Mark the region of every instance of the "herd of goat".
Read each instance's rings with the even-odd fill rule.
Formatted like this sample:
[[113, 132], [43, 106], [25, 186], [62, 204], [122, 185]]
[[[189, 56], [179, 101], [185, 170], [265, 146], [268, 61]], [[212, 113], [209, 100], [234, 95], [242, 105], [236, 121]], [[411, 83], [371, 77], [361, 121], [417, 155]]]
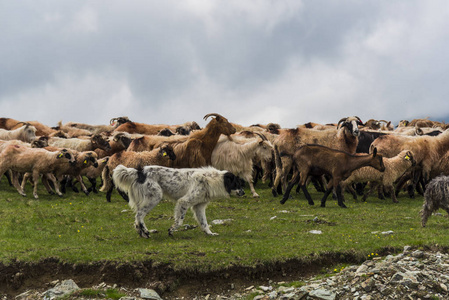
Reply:
[[[62, 196], [69, 183], [75, 191], [78, 182], [84, 193], [97, 192], [97, 179], [101, 178], [102, 186], [100, 190], [106, 193], [106, 200], [110, 201], [114, 186], [112, 179], [113, 170], [119, 165], [136, 168], [151, 165], [156, 165], [174, 168], [197, 168], [209, 166], [228, 171], [242, 178], [248, 183], [253, 197], [259, 197], [254, 186], [261, 176], [264, 183], [269, 181], [273, 196], [283, 194], [281, 204], [287, 202], [292, 188], [296, 185], [302, 190], [310, 205], [315, 204], [306, 188], [312, 183], [317, 190], [324, 193], [320, 206], [325, 207], [326, 199], [333, 191], [338, 199], [338, 205], [344, 208], [344, 192], [349, 192], [356, 200], [358, 195], [363, 195], [363, 201], [375, 189], [381, 199], [388, 195], [397, 203], [397, 194], [405, 189], [412, 198], [415, 191], [424, 195], [428, 182], [441, 175], [449, 175], [449, 125], [425, 119], [400, 122], [396, 127], [386, 121], [370, 120], [364, 123], [357, 117], [342, 118], [337, 124], [308, 123], [292, 128], [282, 128], [277, 124], [243, 126], [229, 122], [226, 118], [216, 113], [204, 115], [204, 120], [211, 119], [203, 129], [195, 121], [179, 125], [158, 125], [133, 122], [126, 117], [113, 118], [108, 125], [93, 125], [71, 122], [51, 127], [36, 121], [23, 121], [0, 117], [0, 177], [5, 176], [21, 195], [25, 196], [25, 186], [29, 180], [33, 185], [33, 197], [38, 198], [37, 183], [41, 181], [49, 193]], [[423, 205], [423, 227], [431, 210], [442, 208], [449, 212], [449, 205], [445, 203], [435, 204], [426, 210]], [[443, 189], [447, 191], [442, 200], [448, 202], [449, 190], [447, 182]], [[86, 187], [83, 178], [87, 178], [91, 187]], [[127, 195], [119, 191], [125, 199]]]

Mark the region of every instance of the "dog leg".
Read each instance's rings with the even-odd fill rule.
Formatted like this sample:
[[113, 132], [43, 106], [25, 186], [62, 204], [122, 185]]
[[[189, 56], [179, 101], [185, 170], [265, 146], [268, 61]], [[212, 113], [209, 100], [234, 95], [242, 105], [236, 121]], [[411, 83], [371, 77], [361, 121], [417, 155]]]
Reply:
[[218, 235], [218, 233], [212, 233], [207, 222], [206, 215], [205, 210], [206, 212], [207, 203], [201, 203], [192, 207], [193, 212], [196, 219], [202, 230], [208, 235]]
[[182, 225], [187, 211], [190, 206], [188, 203], [191, 201], [189, 198], [183, 198], [179, 199], [177, 203], [176, 203], [174, 215], [175, 222], [174, 223], [168, 231], [168, 235], [172, 236], [174, 231], [175, 231]]
[[132, 191], [130, 194], [130, 203], [136, 204], [137, 208], [136, 218], [134, 224], [134, 225], [138, 234], [142, 237], [146, 239], [150, 237], [150, 232], [145, 224], [145, 216], [161, 201], [162, 197], [162, 190], [158, 187], [151, 189], [152, 195], [147, 194], [144, 196], [144, 200], [139, 202], [134, 200], [135, 195]]

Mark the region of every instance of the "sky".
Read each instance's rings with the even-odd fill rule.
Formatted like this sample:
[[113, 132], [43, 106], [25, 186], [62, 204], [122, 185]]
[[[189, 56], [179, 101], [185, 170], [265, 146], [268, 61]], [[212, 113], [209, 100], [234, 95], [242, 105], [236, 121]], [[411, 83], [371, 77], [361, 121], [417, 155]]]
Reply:
[[129, 0], [125, 1], [107, 0], [40, 0], [0, 0], [0, 116], [25, 121], [36, 120], [50, 126], [71, 121], [92, 124], [108, 124], [113, 117], [127, 116], [133, 121], [151, 124], [180, 124], [194, 120], [204, 127], [203, 115], [217, 112], [232, 122], [243, 125], [277, 123], [284, 127], [291, 127], [308, 122], [335, 123], [344, 117], [357, 116], [363, 120], [376, 119], [391, 121], [396, 125], [402, 119], [427, 118], [449, 122], [449, 2], [445, 0], [416, 1], [376, 0], [181, 0]]

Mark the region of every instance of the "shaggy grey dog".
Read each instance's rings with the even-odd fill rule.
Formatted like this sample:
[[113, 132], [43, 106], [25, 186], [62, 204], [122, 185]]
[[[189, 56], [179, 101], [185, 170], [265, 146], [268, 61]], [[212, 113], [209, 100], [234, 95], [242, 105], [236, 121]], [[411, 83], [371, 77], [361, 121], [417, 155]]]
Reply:
[[428, 219], [432, 213], [436, 211], [441, 208], [445, 210], [449, 215], [449, 176], [439, 176], [430, 181], [426, 187], [424, 195], [425, 200], [421, 211], [420, 212], [422, 220], [422, 226], [425, 227]]

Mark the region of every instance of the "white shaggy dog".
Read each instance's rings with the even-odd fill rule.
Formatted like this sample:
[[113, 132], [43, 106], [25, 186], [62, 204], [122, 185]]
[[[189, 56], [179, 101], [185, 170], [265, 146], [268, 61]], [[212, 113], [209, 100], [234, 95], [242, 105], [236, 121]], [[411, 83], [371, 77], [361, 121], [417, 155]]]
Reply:
[[113, 180], [117, 188], [128, 194], [130, 207], [136, 212], [135, 221], [135, 227], [140, 236], [145, 238], [149, 238], [149, 232], [144, 222], [144, 218], [161, 200], [165, 196], [176, 201], [174, 213], [174, 223], [169, 230], [169, 235], [172, 235], [177, 228], [182, 225], [187, 210], [191, 207], [195, 217], [204, 232], [209, 235], [218, 235], [210, 231], [205, 212], [208, 202], [215, 198], [228, 197], [231, 192], [235, 192], [238, 195], [243, 195], [243, 180], [227, 171], [221, 171], [211, 167], [177, 169], [158, 166], [146, 166], [142, 169], [128, 168], [122, 165], [118, 165], [113, 172]]

